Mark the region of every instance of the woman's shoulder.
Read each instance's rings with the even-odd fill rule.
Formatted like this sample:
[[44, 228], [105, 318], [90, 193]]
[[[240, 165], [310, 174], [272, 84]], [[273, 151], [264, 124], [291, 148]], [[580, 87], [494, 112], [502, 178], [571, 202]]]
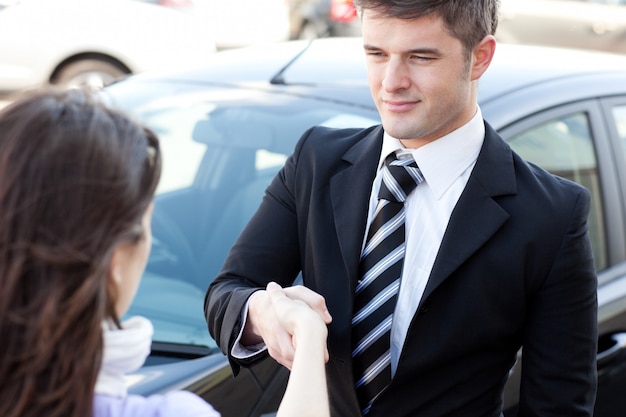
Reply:
[[116, 397], [98, 394], [94, 397], [94, 417], [213, 417], [219, 417], [220, 415], [213, 407], [197, 395], [187, 391], [175, 391], [162, 395], [157, 395], [146, 397], [135, 395], [130, 395], [126, 397]]

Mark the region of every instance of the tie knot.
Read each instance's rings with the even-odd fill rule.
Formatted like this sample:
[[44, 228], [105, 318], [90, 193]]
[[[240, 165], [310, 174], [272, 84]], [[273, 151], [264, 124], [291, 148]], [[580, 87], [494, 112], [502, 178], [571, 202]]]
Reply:
[[424, 178], [415, 161], [410, 154], [403, 155], [402, 159], [398, 159], [396, 152], [392, 152], [386, 157], [382, 171], [382, 180], [379, 193], [378, 198], [394, 202], [404, 202], [408, 196], [418, 184], [422, 182]]

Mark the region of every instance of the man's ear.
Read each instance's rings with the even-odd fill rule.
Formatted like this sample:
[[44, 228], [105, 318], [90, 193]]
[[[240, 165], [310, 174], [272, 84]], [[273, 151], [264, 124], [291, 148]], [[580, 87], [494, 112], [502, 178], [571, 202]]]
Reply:
[[480, 78], [490, 65], [494, 55], [496, 47], [496, 42], [495, 37], [491, 35], [486, 35], [473, 50], [472, 55], [471, 80], [474, 81]]

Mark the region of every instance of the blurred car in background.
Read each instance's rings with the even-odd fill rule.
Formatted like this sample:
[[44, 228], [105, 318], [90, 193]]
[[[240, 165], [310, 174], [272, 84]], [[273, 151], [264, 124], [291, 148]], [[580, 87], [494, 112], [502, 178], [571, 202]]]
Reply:
[[[218, 52], [208, 66], [187, 71], [137, 74], [102, 89], [103, 98], [137, 117], [158, 133], [164, 155], [163, 175], [157, 193], [153, 218], [153, 245], [147, 268], [128, 314], [146, 316], [155, 326], [152, 352], [145, 366], [129, 378], [131, 392], [147, 395], [182, 388], [196, 392], [216, 407], [223, 417], [268, 417], [276, 410], [284, 391], [288, 372], [269, 358], [233, 377], [228, 362], [208, 333], [203, 311], [204, 292], [218, 272], [230, 247], [260, 202], [266, 187], [291, 153], [300, 135], [310, 126], [365, 127], [380, 123], [369, 91], [362, 43], [359, 38], [327, 38], [310, 41], [294, 41]], [[552, 172], [581, 183], [590, 190], [592, 201], [589, 229], [599, 281], [599, 349], [597, 358], [599, 389], [595, 417], [623, 417], [626, 403], [623, 393], [626, 382], [626, 57], [599, 53], [499, 44], [493, 63], [479, 82], [479, 100], [484, 117], [520, 155]], [[504, 397], [506, 417], [515, 415], [522, 355], [511, 372]]]
[[496, 38], [500, 41], [508, 43], [521, 43], [598, 50], [621, 53], [626, 53], [626, 0], [501, 0], [500, 17]]
[[160, 69], [168, 67], [186, 67], [207, 63], [216, 49], [211, 29], [192, 12], [193, 2], [186, 0], [0, 0], [0, 92], [5, 93], [34, 88], [51, 83], [69, 87], [78, 86], [102, 87], [120, 76], [152, 69]]
[[290, 39], [312, 39], [320, 37], [331, 37], [336, 36], [340, 37], [361, 35], [360, 20], [357, 16], [357, 12], [352, 0], [289, 0], [290, 14], [290, 26], [291, 30], [290, 35]]
[[263, 43], [269, 43], [288, 40], [290, 28], [288, 0], [195, 0], [196, 5], [203, 19], [212, 29], [218, 49], [223, 49], [248, 46]]

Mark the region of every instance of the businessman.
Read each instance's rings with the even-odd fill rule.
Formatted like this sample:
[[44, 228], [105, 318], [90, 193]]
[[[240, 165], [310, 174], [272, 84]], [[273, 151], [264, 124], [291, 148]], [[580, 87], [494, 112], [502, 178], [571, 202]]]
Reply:
[[220, 273], [207, 290], [205, 309], [209, 330], [231, 362], [234, 373], [269, 355], [289, 369], [293, 358], [292, 335], [279, 324], [264, 287], [272, 280], [289, 287], [301, 271], [304, 285], [283, 289], [286, 296], [306, 302], [329, 325], [327, 376], [332, 416], [424, 416], [501, 417], [503, 385], [521, 347], [523, 354], [518, 412], [520, 416], [591, 417], [596, 391], [597, 283], [587, 230], [590, 199], [586, 189], [521, 160], [483, 119], [477, 101], [477, 85], [496, 52], [497, 0], [355, 0], [362, 22], [362, 36], [371, 93], [383, 124], [365, 129], [332, 129], [314, 126], [302, 135], [292, 155], [266, 191], [263, 201], [231, 250]]

